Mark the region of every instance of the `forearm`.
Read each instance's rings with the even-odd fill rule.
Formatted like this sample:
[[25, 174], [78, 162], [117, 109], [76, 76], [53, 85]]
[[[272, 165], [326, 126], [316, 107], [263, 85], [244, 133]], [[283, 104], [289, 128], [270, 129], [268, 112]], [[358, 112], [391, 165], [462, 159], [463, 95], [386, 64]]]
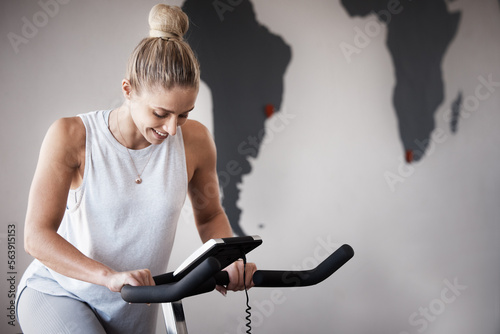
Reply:
[[233, 233], [231, 228], [227, 217], [224, 211], [221, 210], [209, 218], [205, 220], [197, 222], [197, 228], [202, 242], [205, 242], [211, 239], [215, 238], [219, 238], [232, 237]]
[[33, 229], [25, 232], [25, 248], [28, 253], [37, 259], [49, 268], [62, 275], [83, 281], [104, 286], [109, 286], [110, 275], [117, 273], [105, 265], [86, 256], [70, 243], [58, 234], [51, 230]]

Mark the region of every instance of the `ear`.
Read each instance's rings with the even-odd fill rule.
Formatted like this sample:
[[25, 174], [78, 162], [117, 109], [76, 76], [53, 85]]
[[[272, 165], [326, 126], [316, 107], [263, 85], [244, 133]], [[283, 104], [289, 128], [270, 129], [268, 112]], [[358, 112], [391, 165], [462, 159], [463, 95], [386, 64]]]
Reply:
[[127, 79], [123, 79], [122, 82], [122, 92], [124, 96], [127, 100], [130, 100], [132, 96], [132, 88], [129, 80]]

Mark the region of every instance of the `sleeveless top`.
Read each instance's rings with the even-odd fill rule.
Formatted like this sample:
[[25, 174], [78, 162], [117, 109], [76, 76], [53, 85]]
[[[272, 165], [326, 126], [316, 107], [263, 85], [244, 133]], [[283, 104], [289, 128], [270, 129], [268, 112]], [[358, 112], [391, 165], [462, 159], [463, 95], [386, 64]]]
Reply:
[[[115, 139], [108, 128], [110, 110], [79, 114], [86, 128], [85, 170], [81, 187], [69, 192], [66, 211], [58, 232], [62, 236], [88, 257], [98, 261], [117, 271], [126, 271], [145, 268], [150, 269], [153, 275], [165, 273], [173, 244], [177, 224], [187, 193], [187, 173], [183, 139], [180, 126], [176, 135], [167, 137], [162, 144], [150, 146], [140, 150], [128, 150]], [[65, 277], [44, 266], [40, 261], [34, 260], [28, 268], [20, 282], [18, 292], [26, 286], [48, 294], [71, 297], [87, 303], [96, 312], [108, 333], [154, 333], [158, 311], [157, 305], [129, 304], [122, 299], [120, 293], [112, 292], [105, 287]], [[139, 172], [143, 169], [141, 185], [135, 183], [136, 171], [130, 158], [129, 152]]]

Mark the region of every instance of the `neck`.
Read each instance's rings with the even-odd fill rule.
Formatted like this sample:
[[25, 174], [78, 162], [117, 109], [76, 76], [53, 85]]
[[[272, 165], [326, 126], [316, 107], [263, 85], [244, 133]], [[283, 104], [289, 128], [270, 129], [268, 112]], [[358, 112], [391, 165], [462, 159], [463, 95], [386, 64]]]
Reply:
[[131, 116], [130, 112], [130, 108], [124, 104], [116, 109], [112, 110], [109, 119], [109, 128], [112, 134], [119, 143], [129, 149], [137, 150], [142, 149], [151, 145], [142, 135], [135, 124]]

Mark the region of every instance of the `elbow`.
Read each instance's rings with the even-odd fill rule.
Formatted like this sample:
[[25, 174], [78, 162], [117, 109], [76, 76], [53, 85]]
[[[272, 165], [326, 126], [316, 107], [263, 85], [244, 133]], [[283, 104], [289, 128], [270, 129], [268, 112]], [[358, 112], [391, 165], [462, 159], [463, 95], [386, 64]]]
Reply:
[[57, 227], [52, 224], [46, 223], [35, 218], [33, 219], [27, 219], [25, 224], [24, 235], [24, 248], [25, 252], [36, 259], [41, 260], [45, 258], [51, 251], [59, 236], [57, 232]]
[[31, 240], [33, 239], [28, 236], [28, 233], [25, 232], [24, 241], [24, 249], [26, 253], [32, 256], [33, 256], [33, 249], [32, 251], [33, 246]]
[[37, 238], [36, 233], [30, 229], [26, 229], [24, 233], [24, 248], [25, 252], [31, 256], [36, 258], [37, 252], [37, 241], [41, 238]]
[[43, 261], [53, 249], [55, 244], [57, 243], [57, 238], [60, 237], [56, 230], [49, 228], [42, 227], [26, 226], [24, 234], [24, 249], [26, 253], [38, 260]]
[[29, 255], [33, 257], [34, 257], [33, 253], [31, 248], [25, 244], [24, 249], [25, 252]]

